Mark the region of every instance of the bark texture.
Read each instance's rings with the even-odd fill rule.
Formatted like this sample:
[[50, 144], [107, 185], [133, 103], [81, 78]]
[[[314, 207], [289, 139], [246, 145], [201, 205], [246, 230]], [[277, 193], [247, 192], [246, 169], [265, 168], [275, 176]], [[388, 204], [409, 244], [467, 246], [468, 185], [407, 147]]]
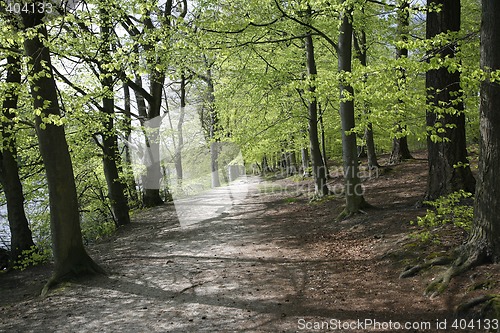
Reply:
[[[451, 72], [446, 68], [441, 67], [427, 72], [426, 77], [426, 86], [428, 93], [428, 109], [426, 113], [426, 120], [428, 128], [434, 128], [437, 141], [430, 134], [427, 141], [428, 151], [428, 182], [425, 200], [434, 200], [441, 196], [461, 189], [471, 192], [475, 191], [475, 181], [468, 163], [466, 147], [465, 118], [460, 81], [460, 71]], [[429, 39], [441, 33], [460, 30], [460, 0], [428, 0], [428, 6], [441, 5], [443, 10], [439, 11], [427, 11], [426, 36]], [[454, 58], [456, 51], [456, 47], [453, 43], [435, 52], [442, 58]]]
[[[344, 170], [346, 206], [343, 212], [340, 214], [339, 219], [342, 219], [360, 211], [365, 204], [361, 182], [359, 176], [356, 136], [355, 132], [350, 132], [355, 126], [354, 101], [354, 92], [351, 84], [342, 78], [340, 84], [341, 99], [340, 104], [340, 113], [342, 129], [343, 164]], [[342, 1], [345, 7], [342, 16], [342, 22], [340, 27], [340, 31], [338, 47], [338, 70], [340, 74], [346, 73], [350, 73], [352, 69], [352, 35], [353, 31], [352, 20], [352, 7], [346, 5], [346, 1]]]
[[[364, 137], [366, 144], [367, 155], [368, 165], [369, 169], [373, 169], [379, 167], [376, 154], [374, 138], [373, 129], [372, 123], [369, 121], [366, 125], [364, 133]], [[363, 28], [358, 37], [354, 33], [354, 44], [356, 51], [356, 55], [362, 66], [367, 67], [367, 52], [368, 50], [366, 37], [366, 33]], [[363, 104], [363, 112], [367, 118], [371, 112], [369, 104], [366, 100]], [[367, 81], [366, 75], [363, 79], [363, 83]], [[364, 8], [363, 11], [364, 14]]]
[[34, 102], [34, 108], [36, 113], [35, 124], [40, 150], [45, 167], [49, 193], [50, 207], [50, 220], [55, 268], [53, 276], [44, 289], [42, 294], [46, 293], [51, 285], [70, 276], [78, 276], [88, 273], [105, 273], [102, 269], [90, 258], [83, 246], [79, 217], [76, 187], [74, 180], [73, 169], [65, 134], [64, 126], [56, 125], [47, 120], [50, 116], [58, 118], [61, 114], [58, 102], [56, 87], [51, 68], [51, 61], [49, 51], [43, 44], [43, 40], [47, 39], [47, 31], [42, 21], [42, 15], [34, 14], [23, 15], [24, 27], [36, 29], [36, 33], [33, 37], [25, 40], [24, 45], [25, 52], [29, 59], [31, 78], [31, 92]]
[[[487, 79], [481, 85], [480, 130], [480, 154], [478, 178], [475, 199], [474, 221], [472, 233], [468, 243], [471, 253], [477, 252], [482, 253], [486, 259], [496, 263], [500, 263], [500, 216], [497, 211], [500, 204], [500, 179], [497, 174], [500, 169], [500, 113], [498, 109], [500, 105], [500, 85]], [[481, 40], [481, 66], [486, 72], [500, 70], [500, 2], [493, 0], [483, 0]]]
[[315, 192], [318, 197], [326, 196], [329, 192], [326, 181], [326, 169], [322, 157], [318, 136], [318, 104], [315, 95], [316, 88], [314, 82], [317, 72], [314, 51], [313, 39], [310, 31], [306, 34], [305, 41], [307, 73], [311, 83], [308, 88], [310, 95], [308, 105], [308, 111], [309, 115], [308, 120], [309, 138], [313, 175], [315, 186]]
[[[411, 159], [413, 158], [409, 150], [407, 136], [403, 134], [407, 128], [400, 120], [396, 125], [396, 129], [398, 134], [393, 140], [392, 150], [390, 157], [389, 164], [397, 164], [404, 160]], [[397, 22], [398, 26], [397, 31], [398, 39], [405, 42], [409, 39], [407, 35], [409, 27], [409, 0], [401, 0], [397, 12]], [[408, 49], [404, 47], [396, 47], [396, 59], [408, 58]], [[400, 67], [399, 70], [400, 76], [397, 85], [400, 90], [404, 88], [401, 86], [406, 84], [406, 76], [404, 68]], [[404, 102], [400, 99], [398, 102], [400, 107], [404, 107]]]
[[[103, 167], [106, 180], [111, 208], [116, 226], [122, 226], [130, 223], [129, 208], [128, 200], [125, 194], [126, 187], [120, 178], [120, 166], [121, 159], [118, 148], [118, 140], [114, 123], [115, 102], [113, 97], [105, 96], [102, 102], [102, 109], [105, 114], [105, 118], [103, 122], [104, 132], [102, 135]], [[103, 40], [103, 47], [102, 54], [105, 61], [110, 59], [111, 46], [110, 42], [111, 24], [109, 14], [106, 10], [101, 9], [101, 20], [103, 21], [101, 29]], [[103, 63], [100, 63], [100, 70], [104, 77], [101, 81], [102, 86], [111, 93], [114, 91], [112, 73], [102, 67]]]
[[14, 130], [12, 122], [16, 113], [18, 101], [17, 85], [21, 85], [21, 65], [20, 58], [16, 56], [7, 56], [7, 73], [6, 82], [12, 85], [6, 93], [6, 97], [3, 103], [2, 110], [3, 121], [2, 122], [2, 148], [0, 152], [0, 179], [6, 199], [8, 218], [11, 236], [10, 265], [22, 257], [22, 252], [32, 249], [35, 245], [32, 239], [32, 235], [24, 208], [25, 199], [23, 193], [23, 189], [19, 174], [19, 166], [17, 160], [17, 149]]

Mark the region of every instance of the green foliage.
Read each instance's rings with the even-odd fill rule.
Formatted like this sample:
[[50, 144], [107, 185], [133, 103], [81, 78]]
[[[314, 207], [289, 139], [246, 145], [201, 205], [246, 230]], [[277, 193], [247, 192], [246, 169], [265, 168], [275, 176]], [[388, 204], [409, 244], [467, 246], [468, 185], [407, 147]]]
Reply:
[[82, 232], [82, 236], [85, 243], [90, 243], [111, 234], [116, 230], [115, 223], [111, 220], [103, 221], [96, 220], [92, 221], [83, 221], [81, 224]]
[[14, 263], [13, 268], [17, 270], [23, 270], [31, 266], [34, 266], [48, 262], [51, 257], [52, 253], [49, 248], [40, 248], [34, 245], [31, 249], [22, 251], [21, 259]]
[[467, 231], [471, 229], [473, 218], [473, 207], [465, 201], [472, 199], [472, 194], [463, 190], [461, 190], [439, 198], [434, 201], [426, 201], [425, 204], [430, 205], [434, 209], [428, 209], [426, 215], [422, 217], [418, 217], [416, 221], [411, 221], [410, 224], [416, 224], [423, 229], [415, 235], [422, 241], [433, 241], [438, 242], [436, 231], [439, 227], [448, 224]]

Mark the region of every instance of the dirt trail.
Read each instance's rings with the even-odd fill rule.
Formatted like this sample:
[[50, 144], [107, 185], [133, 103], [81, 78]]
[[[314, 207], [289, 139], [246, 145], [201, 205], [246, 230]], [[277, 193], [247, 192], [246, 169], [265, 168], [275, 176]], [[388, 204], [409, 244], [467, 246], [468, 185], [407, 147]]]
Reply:
[[[109, 277], [97, 277], [64, 285], [44, 299], [35, 298], [48, 274], [48, 268], [37, 268], [0, 277], [0, 332], [284, 332], [327, 331], [327, 329], [307, 330], [314, 322], [329, 321], [331, 331], [338, 322], [354, 325], [344, 332], [371, 332], [373, 327], [354, 326], [355, 321], [375, 320], [381, 322], [430, 322], [435, 329], [436, 320], [452, 319], [452, 309], [459, 295], [445, 296], [432, 301], [421, 296], [430, 275], [404, 280], [397, 279], [402, 264], [387, 255], [407, 230], [408, 214], [413, 217], [416, 212], [411, 206], [415, 193], [399, 196], [397, 191], [391, 194], [389, 187], [366, 193], [371, 202], [388, 202], [383, 209], [339, 223], [332, 223], [334, 215], [341, 207], [342, 199], [336, 199], [316, 204], [307, 203], [307, 194], [299, 191], [283, 193], [274, 184], [262, 183], [256, 178], [250, 178], [247, 197], [234, 203], [231, 209], [224, 209], [219, 216], [208, 216], [200, 222], [180, 224], [173, 205], [167, 205], [142, 212], [134, 217], [133, 224], [121, 229], [107, 241], [90, 247], [89, 252], [110, 273]], [[425, 329], [414, 329], [407, 332], [432, 332]], [[413, 190], [414, 183], [404, 185]], [[285, 182], [276, 184], [299, 186]]]

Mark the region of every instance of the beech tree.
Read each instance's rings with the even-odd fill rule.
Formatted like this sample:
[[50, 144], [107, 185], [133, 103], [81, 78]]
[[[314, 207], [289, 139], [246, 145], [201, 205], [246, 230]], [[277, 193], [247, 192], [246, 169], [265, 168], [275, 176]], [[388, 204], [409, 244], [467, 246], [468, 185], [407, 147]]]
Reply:
[[[481, 68], [485, 78], [481, 81], [480, 94], [480, 149], [478, 178], [474, 206], [474, 215], [472, 229], [466, 242], [455, 250], [452, 257], [436, 258], [425, 264], [414, 266], [402, 273], [401, 277], [410, 276], [424, 268], [436, 264], [443, 264], [452, 263], [450, 267], [440, 276], [434, 279], [432, 283], [426, 288], [426, 294], [432, 297], [437, 296], [445, 290], [453, 277], [460, 274], [477, 265], [500, 262], [500, 219], [496, 208], [500, 198], [500, 189], [496, 171], [500, 166], [500, 115], [497, 110], [500, 103], [500, 24], [498, 17], [500, 13], [500, 2], [493, 0], [482, 0], [481, 36]], [[486, 296], [460, 305], [462, 310], [490, 300], [492, 296]]]
[[56, 89], [56, 85], [51, 67], [51, 59], [48, 47], [43, 44], [48, 42], [47, 30], [43, 21], [43, 14], [23, 13], [22, 20], [26, 36], [24, 40], [24, 49], [27, 57], [31, 75], [29, 79], [31, 88], [31, 94], [34, 102], [35, 124], [40, 150], [45, 168], [49, 192], [50, 206], [50, 221], [55, 269], [53, 275], [44, 288], [42, 295], [46, 294], [51, 286], [71, 276], [78, 276], [88, 273], [104, 273], [103, 269], [92, 260], [83, 247], [77, 195], [71, 159], [69, 152]]
[[24, 204], [25, 200], [23, 192], [23, 188], [19, 174], [19, 166], [17, 160], [17, 150], [14, 119], [17, 113], [18, 101], [18, 92], [21, 82], [21, 58], [19, 54], [12, 54], [7, 56], [7, 74], [6, 79], [7, 87], [7, 91], [4, 91], [4, 98], [2, 108], [1, 134], [3, 140], [0, 152], [0, 179], [7, 203], [7, 211], [11, 236], [10, 249], [10, 266], [12, 266], [16, 260], [22, 258], [23, 251], [31, 251], [35, 245], [33, 241], [31, 232], [24, 208]]
[[[356, 57], [359, 61], [362, 67], [366, 68], [368, 63], [368, 47], [365, 27], [363, 26], [359, 30], [359, 32], [355, 31], [353, 33], [354, 48], [356, 52]], [[373, 125], [369, 119], [367, 120], [364, 131], [364, 136], [369, 170], [379, 167], [376, 154], [374, 136], [373, 129]], [[371, 112], [369, 102], [363, 99], [362, 104], [363, 114], [366, 118], [369, 118]], [[366, 84], [368, 79], [367, 74], [365, 74], [362, 79], [362, 83]], [[363, 5], [361, 12], [365, 20], [365, 10]]]
[[500, 200], [500, 192], [499, 179], [496, 172], [500, 167], [500, 115], [498, 111], [500, 104], [500, 82], [499, 78], [500, 62], [500, 3], [494, 0], [482, 0], [481, 54], [481, 67], [486, 74], [486, 78], [481, 84], [480, 127], [480, 157], [474, 209], [474, 221], [471, 235], [466, 245], [466, 253], [468, 264], [478, 264], [487, 262], [500, 263], [500, 219], [497, 208], [497, 204]]
[[353, 6], [347, 1], [343, 0], [341, 3], [343, 6], [342, 10], [341, 23], [339, 31], [338, 54], [338, 69], [340, 76], [340, 113], [342, 128], [343, 163], [344, 169], [346, 206], [344, 210], [337, 218], [342, 219], [360, 211], [367, 205], [364, 199], [361, 182], [359, 176], [359, 171], [355, 130], [354, 95], [354, 91], [349, 82], [348, 76], [352, 70], [352, 38], [353, 31], [352, 20]]
[[112, 61], [110, 54], [112, 50], [112, 43], [111, 39], [112, 31], [112, 17], [107, 9], [105, 4], [101, 4], [100, 13], [102, 42], [101, 55], [103, 62], [98, 64], [101, 75], [101, 83], [106, 94], [103, 98], [102, 103], [102, 110], [105, 114], [105, 118], [103, 122], [104, 128], [102, 135], [102, 144], [100, 144], [103, 151], [103, 164], [108, 190], [109, 197], [115, 222], [118, 226], [130, 223], [129, 206], [125, 193], [125, 185], [120, 178], [119, 165], [121, 159], [118, 149], [118, 140], [114, 123], [115, 111], [114, 88], [114, 76], [107, 68]]
[[[412, 159], [412, 156], [408, 147], [408, 138], [406, 134], [406, 125], [400, 120], [396, 125], [396, 135], [393, 140], [392, 149], [390, 157], [390, 163], [395, 164], [399, 163], [403, 160]], [[408, 0], [401, 0], [397, 7], [397, 34], [399, 41], [406, 43], [408, 40], [408, 34], [410, 14], [410, 4]], [[403, 59], [408, 57], [408, 49], [404, 46], [396, 46], [396, 60]], [[401, 90], [401, 86], [406, 84], [406, 76], [405, 69], [399, 66], [398, 70], [400, 75], [396, 83], [397, 87]], [[400, 107], [404, 108], [404, 102], [401, 100], [398, 101]], [[397, 118], [401, 117], [398, 113]]]
[[[313, 39], [311, 35], [312, 31], [308, 30], [305, 37], [306, 61], [307, 72], [309, 85], [308, 90], [309, 91], [308, 112], [309, 139], [312, 165], [315, 188], [315, 192], [318, 197], [328, 195], [329, 191], [326, 182], [326, 166], [323, 161], [318, 138], [318, 105], [317, 98], [315, 95], [316, 88], [315, 83], [317, 72], [314, 49]], [[310, 6], [307, 10], [310, 17], [311, 11]]]
[[[430, 132], [427, 140], [428, 154], [428, 179], [425, 200], [434, 200], [441, 196], [463, 189], [469, 192], [474, 192], [475, 182], [467, 159], [464, 106], [460, 84], [460, 70], [451, 69], [441, 64], [444, 59], [454, 59], [458, 46], [453, 36], [451, 42], [446, 41], [444, 45], [440, 45], [439, 50], [431, 50], [429, 60], [434, 67], [426, 73], [426, 85], [428, 96], [428, 109], [426, 113], [426, 119], [427, 127]], [[442, 34], [460, 31], [460, 0], [428, 0], [427, 5], [426, 38], [430, 39]]]

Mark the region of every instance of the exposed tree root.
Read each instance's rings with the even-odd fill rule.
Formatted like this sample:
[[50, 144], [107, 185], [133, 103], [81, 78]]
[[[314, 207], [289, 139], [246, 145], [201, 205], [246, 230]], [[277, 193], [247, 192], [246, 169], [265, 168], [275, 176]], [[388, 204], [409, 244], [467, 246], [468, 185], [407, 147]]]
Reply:
[[491, 317], [496, 318], [500, 318], [500, 295], [494, 294], [484, 295], [472, 299], [459, 305], [456, 310], [456, 315], [460, 317], [465, 317], [470, 316], [473, 311], [473, 309], [479, 306], [479, 310], [476, 315], [474, 315], [471, 317], [486, 318]]
[[433, 266], [445, 265], [450, 264], [455, 259], [452, 257], [442, 256], [444, 257], [438, 257], [420, 264], [413, 266], [408, 267], [400, 274], [399, 278], [404, 278], [411, 277], [423, 270]]
[[367, 214], [366, 209], [374, 209], [376, 208], [372, 205], [368, 203], [362, 197], [362, 201], [357, 210], [352, 210], [347, 207], [346, 206], [340, 214], [339, 214], [335, 220], [336, 222], [342, 221], [348, 219], [353, 216], [359, 214]]
[[424, 295], [434, 298], [446, 290], [452, 278], [476, 266], [486, 263], [488, 260], [487, 250], [481, 247], [477, 247], [470, 243], [467, 243], [456, 249], [452, 255], [450, 256], [439, 257], [422, 264], [406, 268], [400, 275], [400, 278], [404, 278], [413, 276], [424, 269], [438, 265], [445, 265], [452, 263], [450, 267], [443, 273], [434, 279], [434, 281], [429, 284], [424, 293]]
[[97, 264], [89, 257], [83, 262], [79, 265], [76, 265], [64, 270], [56, 270], [52, 276], [47, 282], [40, 293], [42, 298], [46, 296], [52, 287], [56, 286], [62, 282], [68, 281], [72, 279], [90, 275], [107, 275], [106, 271]]
[[465, 251], [461, 252], [464, 253], [458, 257], [454, 262], [441, 276], [437, 278], [426, 288], [425, 295], [433, 298], [441, 294], [448, 286], [452, 278], [472, 268], [481, 264], [485, 263], [487, 257], [484, 251], [479, 249], [475, 249], [471, 251], [466, 251], [468, 250], [467, 246], [464, 246]]

